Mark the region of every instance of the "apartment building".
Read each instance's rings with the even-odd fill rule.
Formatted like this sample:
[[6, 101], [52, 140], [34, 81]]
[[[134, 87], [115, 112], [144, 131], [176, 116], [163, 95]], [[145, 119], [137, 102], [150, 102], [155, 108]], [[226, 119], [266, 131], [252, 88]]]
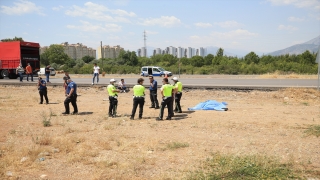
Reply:
[[98, 52], [97, 53], [98, 59], [103, 58], [109, 58], [114, 59], [118, 57], [120, 53], [121, 50], [123, 50], [125, 49], [119, 46], [121, 45], [113, 46], [106, 45], [102, 46], [101, 48], [101, 46], [97, 48]]
[[[64, 49], [64, 53], [66, 53], [70, 58], [75, 59], [81, 59], [85, 56], [90, 56], [96, 58], [96, 50], [91, 48], [89, 48], [81, 43], [74, 44], [70, 44], [67, 42], [61, 43]], [[48, 46], [44, 46], [40, 48], [40, 54], [44, 53], [49, 47]]]

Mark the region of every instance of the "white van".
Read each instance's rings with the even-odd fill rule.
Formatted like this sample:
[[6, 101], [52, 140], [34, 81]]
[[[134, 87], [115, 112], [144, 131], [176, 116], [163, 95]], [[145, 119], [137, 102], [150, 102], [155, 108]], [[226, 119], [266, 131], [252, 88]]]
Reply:
[[145, 66], [141, 68], [141, 76], [147, 76], [151, 75], [156, 76], [165, 76], [166, 73], [168, 77], [172, 76], [172, 73], [168, 71], [167, 71], [161, 67], [155, 66]]
[[[50, 68], [50, 76], [55, 76], [56, 74], [56, 72], [54, 68], [50, 67], [49, 70]], [[45, 75], [45, 68], [40, 68], [40, 71], [38, 72], [38, 76], [43, 75]]]

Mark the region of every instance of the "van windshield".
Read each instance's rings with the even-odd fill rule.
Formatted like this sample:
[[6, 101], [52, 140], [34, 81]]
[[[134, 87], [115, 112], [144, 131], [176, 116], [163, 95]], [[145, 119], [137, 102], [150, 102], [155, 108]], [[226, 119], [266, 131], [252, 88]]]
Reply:
[[165, 71], [163, 68], [159, 67], [158, 69], [161, 71]]

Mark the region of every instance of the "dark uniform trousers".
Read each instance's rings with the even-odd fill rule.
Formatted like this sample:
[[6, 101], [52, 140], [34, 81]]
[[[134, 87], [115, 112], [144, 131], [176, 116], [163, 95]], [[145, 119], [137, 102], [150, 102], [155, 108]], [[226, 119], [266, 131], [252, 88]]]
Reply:
[[143, 107], [145, 102], [145, 98], [143, 97], [134, 97], [133, 102], [133, 107], [131, 117], [134, 118], [136, 111], [136, 110], [139, 104], [139, 118], [142, 118], [143, 111]]
[[159, 103], [157, 97], [157, 90], [150, 90], [150, 95], [151, 107], [159, 107]]
[[66, 98], [64, 102], [65, 107], [65, 111], [66, 113], [70, 113], [70, 109], [69, 105], [70, 101], [74, 109], [74, 111], [72, 112], [77, 113], [78, 113], [77, 102], [76, 104], [77, 98], [77, 94], [72, 94], [71, 96]]
[[40, 98], [40, 103], [43, 103], [43, 97], [45, 97], [46, 103], [50, 103], [49, 102], [47, 95], [47, 89], [43, 89], [45, 90], [39, 90]]
[[118, 99], [117, 101], [117, 96], [109, 96], [109, 116], [114, 116], [115, 118], [117, 110]]
[[180, 101], [182, 96], [182, 92], [178, 93], [180, 94], [176, 93], [175, 96], [175, 107], [174, 111], [178, 112], [182, 112], [181, 105], [180, 106]]
[[171, 118], [173, 114], [173, 106], [172, 102], [173, 98], [171, 97], [167, 97], [163, 98], [163, 99], [161, 103], [160, 113], [159, 118], [162, 119], [163, 117], [164, 111], [164, 109], [167, 105], [168, 113], [168, 118]]

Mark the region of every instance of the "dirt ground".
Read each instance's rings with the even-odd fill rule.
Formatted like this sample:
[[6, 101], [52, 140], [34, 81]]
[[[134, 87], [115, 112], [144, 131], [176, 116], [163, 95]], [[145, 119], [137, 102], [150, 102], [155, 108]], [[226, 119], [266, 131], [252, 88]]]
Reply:
[[[181, 179], [186, 177], [188, 173], [199, 169], [200, 162], [206, 160], [213, 152], [220, 152], [224, 154], [245, 155], [257, 154], [276, 157], [285, 162], [291, 162], [301, 165], [310, 170], [320, 170], [320, 137], [306, 135], [305, 130], [311, 125], [320, 125], [320, 92], [312, 89], [286, 89], [272, 92], [254, 91], [249, 92], [196, 90], [184, 91], [181, 102], [184, 113], [175, 115], [171, 121], [156, 121], [155, 119], [159, 114], [159, 110], [149, 109], [150, 99], [146, 98], [142, 120], [138, 120], [136, 112], [136, 120], [129, 119], [132, 107], [132, 92], [119, 94], [118, 118], [111, 118], [107, 116], [108, 105], [106, 88], [87, 87], [78, 89], [78, 101], [79, 115], [61, 115], [64, 110], [64, 95], [62, 87], [48, 87], [49, 105], [39, 104], [39, 95], [36, 87], [24, 86], [0, 86], [0, 179]], [[192, 107], [207, 100], [223, 101], [228, 103], [228, 111], [187, 111], [188, 107]], [[174, 149], [168, 148], [168, 143], [187, 144], [183, 147]], [[45, 128], [42, 120], [50, 120], [51, 126]], [[149, 92], [145, 91], [148, 98]], [[168, 114], [165, 108], [165, 116]]]

